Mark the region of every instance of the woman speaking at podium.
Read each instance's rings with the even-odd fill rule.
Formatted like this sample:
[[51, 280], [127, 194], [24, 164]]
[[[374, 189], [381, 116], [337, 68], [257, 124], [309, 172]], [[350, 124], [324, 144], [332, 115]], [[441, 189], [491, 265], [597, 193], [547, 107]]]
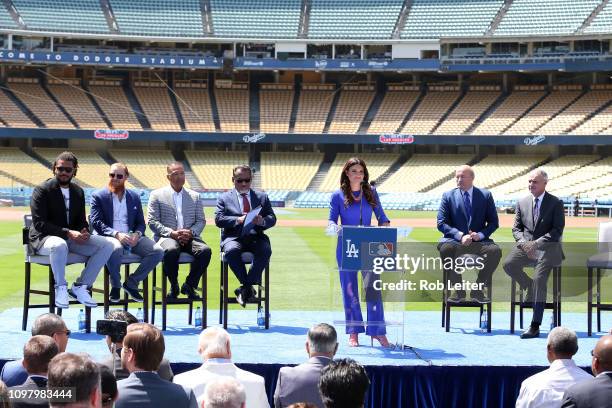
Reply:
[[[350, 158], [344, 165], [340, 180], [340, 189], [333, 193], [330, 200], [329, 229], [336, 231], [339, 237], [337, 244], [336, 256], [340, 277], [346, 324], [346, 332], [349, 336], [349, 346], [359, 346], [358, 333], [365, 332], [360, 304], [357, 276], [357, 271], [341, 269], [342, 250], [341, 229], [338, 225], [338, 217], [344, 226], [371, 226], [372, 213], [375, 214], [379, 226], [387, 226], [391, 224], [384, 212], [377, 193], [369, 183], [369, 176], [365, 161], [359, 158]], [[366, 334], [377, 340], [384, 347], [389, 347], [389, 343], [386, 337], [386, 328], [384, 322], [384, 313], [382, 300], [367, 300], [367, 323]], [[363, 270], [361, 274], [365, 277]]]

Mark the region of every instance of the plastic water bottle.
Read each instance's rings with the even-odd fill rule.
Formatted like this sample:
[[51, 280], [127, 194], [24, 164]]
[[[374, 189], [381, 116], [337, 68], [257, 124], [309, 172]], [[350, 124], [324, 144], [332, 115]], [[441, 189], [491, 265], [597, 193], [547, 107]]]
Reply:
[[555, 327], [553, 315], [551, 314], [550, 318], [549, 323], [550, 330], [553, 330]]
[[78, 317], [78, 328], [79, 332], [85, 332], [86, 330], [86, 316], [83, 309], [80, 309], [80, 311]]
[[136, 318], [137, 317], [138, 322], [142, 323], [144, 320], [144, 318], [142, 308], [138, 308], [137, 314]]
[[197, 308], [195, 312], [195, 319], [194, 317], [196, 327], [201, 327], [202, 325], [202, 312], [199, 306]]
[[257, 316], [257, 324], [258, 328], [263, 329], [265, 328], [265, 318], [264, 309], [260, 306], [258, 307]]
[[480, 318], [480, 328], [482, 333], [486, 333], [488, 329], [488, 319], [487, 312], [486, 308], [483, 308]]

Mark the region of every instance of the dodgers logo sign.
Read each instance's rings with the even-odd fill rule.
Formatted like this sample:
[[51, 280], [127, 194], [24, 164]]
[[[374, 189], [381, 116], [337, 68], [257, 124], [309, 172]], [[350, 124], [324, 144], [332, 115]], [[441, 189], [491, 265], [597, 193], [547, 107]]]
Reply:
[[346, 240], [346, 257], [349, 258], [358, 258], [359, 256], [359, 251], [354, 243], [350, 243], [352, 242], [351, 241], [350, 239]]

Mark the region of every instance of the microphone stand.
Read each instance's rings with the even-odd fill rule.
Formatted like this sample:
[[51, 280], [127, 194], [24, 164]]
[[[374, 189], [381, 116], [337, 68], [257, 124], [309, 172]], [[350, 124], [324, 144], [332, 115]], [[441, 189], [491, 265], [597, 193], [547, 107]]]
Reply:
[[363, 217], [362, 210], [364, 195], [364, 188], [363, 188], [366, 182], [364, 181], [363, 180], [360, 184], [360, 206], [359, 211], [360, 215], [359, 226], [363, 226]]

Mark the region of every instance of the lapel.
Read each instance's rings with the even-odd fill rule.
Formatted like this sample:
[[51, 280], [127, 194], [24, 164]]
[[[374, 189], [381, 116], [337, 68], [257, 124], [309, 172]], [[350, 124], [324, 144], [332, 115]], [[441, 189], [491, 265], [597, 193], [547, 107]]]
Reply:
[[534, 197], [530, 194], [527, 198], [525, 207], [524, 211], [526, 215], [526, 222], [524, 222], [525, 225], [530, 226], [531, 231], [532, 231], [536, 228], [535, 227], [533, 219], [533, 211]]
[[535, 219], [534, 231], [537, 226], [539, 222], [543, 217], [544, 212], [548, 210], [548, 207], [550, 200], [547, 192], [545, 192], [542, 198], [542, 202], [540, 204], [539, 212], [537, 221]]
[[111, 191], [108, 189], [106, 189], [104, 194], [103, 199], [106, 200], [107, 205], [104, 207], [106, 210], [106, 214], [105, 214], [108, 225], [112, 226], [114, 219], [114, 215], [113, 211], [114, 211], [113, 197]]
[[76, 197], [76, 192], [73, 184], [71, 183], [70, 182], [69, 189], [70, 198], [69, 203], [69, 225], [70, 225], [74, 224], [72, 222], [76, 213], [77, 204], [75, 199]]
[[236, 211], [238, 214], [242, 214], [242, 204], [239, 197], [239, 194], [236, 189], [232, 189], [231, 193], [233, 198], [234, 206], [235, 204]]
[[67, 218], [66, 217], [66, 208], [64, 198], [59, 184], [54, 178], [53, 184], [53, 188], [51, 189], [51, 193], [56, 196], [52, 198], [54, 198], [60, 203], [59, 208], [63, 215], [63, 219]]
[[261, 205], [260, 201], [258, 197], [252, 189], [249, 192], [251, 204], [251, 209], [257, 208], [257, 207]]
[[190, 196], [189, 195], [186, 191], [184, 187], [183, 187], [181, 191], [181, 199], [182, 209], [183, 223], [185, 223], [186, 205], [188, 205], [188, 200], [190, 200]]
[[125, 189], [124, 195], [125, 203], [126, 203], [127, 221], [128, 226], [131, 230], [134, 223], [134, 216], [135, 214], [132, 208], [134, 204], [131, 196], [129, 193], [128, 189]]

